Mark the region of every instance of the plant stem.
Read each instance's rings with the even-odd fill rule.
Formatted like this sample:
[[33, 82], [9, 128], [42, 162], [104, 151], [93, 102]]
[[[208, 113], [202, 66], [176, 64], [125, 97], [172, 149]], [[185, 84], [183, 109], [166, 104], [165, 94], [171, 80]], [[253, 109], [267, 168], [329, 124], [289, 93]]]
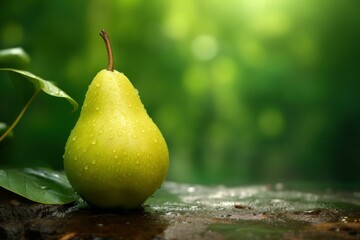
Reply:
[[112, 51], [110, 41], [108, 36], [105, 30], [101, 30], [100, 33], [100, 35], [103, 39], [105, 43], [107, 51], [108, 57], [108, 66], [107, 70], [112, 71], [114, 71], [114, 64]]
[[30, 98], [21, 111], [15, 120], [12, 124], [5, 132], [0, 138], [0, 142], [13, 130], [21, 118], [32, 102], [40, 91], [40, 89], [36, 91], [35, 91], [33, 95]]

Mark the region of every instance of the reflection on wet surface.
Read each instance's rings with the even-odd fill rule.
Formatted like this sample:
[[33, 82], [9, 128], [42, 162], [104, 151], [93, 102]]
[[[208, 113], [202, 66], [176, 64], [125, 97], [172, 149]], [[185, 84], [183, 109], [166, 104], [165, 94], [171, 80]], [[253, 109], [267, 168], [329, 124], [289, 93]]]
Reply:
[[207, 187], [199, 185], [191, 185], [166, 182], [156, 195], [148, 200], [142, 208], [134, 211], [107, 211], [89, 208], [83, 205], [76, 205], [54, 206], [37, 204], [2, 190], [0, 196], [0, 239], [59, 239], [64, 240], [77, 239], [228, 239], [360, 239], [360, 193], [355, 191], [332, 191], [317, 189], [313, 191], [302, 190], [282, 184], [257, 186], [231, 187], [217, 186]]

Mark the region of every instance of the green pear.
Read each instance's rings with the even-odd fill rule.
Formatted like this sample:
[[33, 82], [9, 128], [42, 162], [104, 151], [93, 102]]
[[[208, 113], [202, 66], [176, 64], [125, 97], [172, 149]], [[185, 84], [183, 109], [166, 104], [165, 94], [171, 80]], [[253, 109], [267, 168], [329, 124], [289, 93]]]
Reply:
[[108, 51], [109, 65], [108, 69], [101, 70], [95, 77], [88, 88], [79, 118], [66, 143], [64, 157], [64, 166], [66, 174], [75, 191], [89, 204], [101, 208], [111, 208], [132, 209], [138, 207], [160, 187], [167, 174], [169, 163], [169, 155], [166, 143], [161, 133], [144, 108], [137, 91], [125, 75], [113, 69], [113, 61], [109, 39], [105, 31], [101, 31], [100, 34], [104, 40]]

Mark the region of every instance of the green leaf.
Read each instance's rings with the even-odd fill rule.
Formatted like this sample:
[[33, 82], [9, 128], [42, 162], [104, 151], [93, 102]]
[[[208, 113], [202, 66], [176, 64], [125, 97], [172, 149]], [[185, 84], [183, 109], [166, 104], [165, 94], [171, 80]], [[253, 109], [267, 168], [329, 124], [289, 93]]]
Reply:
[[0, 68], [0, 71], [5, 71], [14, 72], [21, 75], [25, 77], [24, 79], [30, 80], [33, 84], [36, 90], [37, 89], [41, 89], [41, 90], [49, 95], [56, 97], [64, 98], [68, 100], [73, 107], [73, 111], [75, 111], [78, 107], [78, 106], [77, 102], [68, 95], [66, 93], [51, 82], [43, 79], [27, 71], [9, 68]]
[[79, 199], [78, 195], [75, 193], [63, 172], [59, 172], [47, 169], [38, 169], [27, 168], [23, 169], [0, 169], [0, 186], [6, 189], [22, 196], [33, 201], [45, 204], [66, 204], [75, 201]]
[[10, 68], [23, 69], [29, 66], [30, 60], [30, 58], [28, 54], [21, 48], [9, 48], [11, 49], [6, 49], [0, 50], [0, 68]]
[[[18, 47], [19, 48], [12, 48], [0, 50], [0, 68], [9, 68], [25, 70], [29, 67], [30, 63], [30, 57], [23, 49]], [[8, 72], [10, 79], [14, 85], [16, 89], [17, 89], [21, 92], [23, 100], [26, 101], [31, 97], [34, 91], [34, 87], [32, 83], [28, 81], [24, 81], [24, 77], [23, 76], [13, 72]]]

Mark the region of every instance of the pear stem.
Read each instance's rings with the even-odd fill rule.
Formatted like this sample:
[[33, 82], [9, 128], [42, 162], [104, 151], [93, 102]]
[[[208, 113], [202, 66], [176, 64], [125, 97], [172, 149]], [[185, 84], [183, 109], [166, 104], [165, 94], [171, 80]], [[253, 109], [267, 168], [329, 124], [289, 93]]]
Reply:
[[114, 71], [114, 64], [112, 51], [110, 41], [108, 36], [105, 30], [101, 30], [99, 34], [103, 39], [104, 40], [108, 55], [108, 65], [107, 70], [110, 71]]

